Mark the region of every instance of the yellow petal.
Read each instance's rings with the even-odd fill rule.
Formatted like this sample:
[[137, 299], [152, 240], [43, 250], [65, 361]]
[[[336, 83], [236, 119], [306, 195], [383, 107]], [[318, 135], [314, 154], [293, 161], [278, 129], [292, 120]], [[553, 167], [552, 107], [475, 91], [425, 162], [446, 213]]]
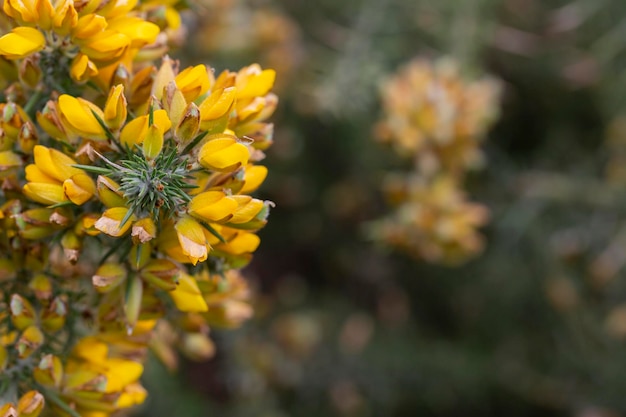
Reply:
[[223, 136], [210, 140], [201, 147], [199, 154], [199, 160], [200, 164], [207, 168], [219, 171], [232, 171], [247, 163], [250, 156], [249, 150], [245, 145], [238, 143], [235, 138], [224, 135]]
[[148, 126], [148, 116], [141, 116], [132, 120], [124, 126], [120, 134], [120, 141], [123, 145], [128, 147], [132, 149], [136, 145], [141, 144]]
[[79, 53], [73, 60], [70, 67], [70, 75], [76, 82], [82, 83], [87, 81], [98, 74], [98, 70], [95, 64], [89, 60], [89, 59], [86, 55]]
[[37, 145], [34, 149], [34, 158], [36, 166], [46, 175], [60, 182], [64, 181], [74, 175], [85, 173], [81, 170], [73, 167], [76, 163], [76, 161], [59, 151], [55, 149], [44, 147], [46, 146]]
[[207, 67], [204, 65], [196, 65], [198, 66], [188, 68], [179, 73], [175, 78], [176, 85], [182, 92], [187, 102], [193, 101], [201, 95], [207, 92], [210, 84]]
[[[147, 393], [145, 389], [138, 383], [135, 383], [127, 385], [115, 404], [116, 408], [128, 408], [143, 403], [147, 397]], [[109, 416], [106, 414], [104, 417]]]
[[201, 121], [207, 121], [214, 120], [224, 115], [232, 108], [236, 95], [236, 87], [229, 87], [228, 88], [220, 89], [212, 92], [210, 96], [201, 103], [199, 107], [201, 112]]
[[221, 221], [230, 217], [237, 208], [238, 204], [236, 200], [230, 197], [227, 197], [222, 191], [208, 191], [196, 195], [189, 204], [188, 209], [190, 214], [201, 218], [208, 221]]
[[13, 29], [10, 33], [0, 37], [0, 55], [2, 55], [9, 59], [20, 59], [39, 51], [45, 47], [45, 39], [42, 33], [36, 29], [28, 27], [18, 27]]
[[233, 255], [242, 255], [248, 253], [253, 253], [258, 247], [260, 243], [260, 238], [256, 235], [252, 233], [244, 232], [239, 232], [236, 237], [225, 244], [221, 244], [216, 246], [217, 250], [223, 251]]
[[69, 34], [70, 30], [76, 26], [78, 22], [78, 14], [74, 7], [74, 2], [71, 0], [60, 0], [55, 7], [53, 19], [53, 24], [55, 32], [64, 36]]
[[58, 104], [58, 110], [60, 114], [62, 123], [68, 128], [74, 131], [79, 135], [92, 139], [98, 139], [102, 140], [106, 139], [106, 135], [102, 127], [92, 112], [93, 111], [102, 118], [102, 112], [86, 100], [63, 94], [59, 97]]
[[105, 363], [110, 369], [106, 372], [107, 382], [106, 393], [120, 392], [128, 385], [137, 381], [143, 372], [143, 367], [140, 363], [128, 360], [116, 358], [111, 358]]
[[[120, 134], [120, 140], [122, 144], [131, 148], [135, 145], [139, 145], [142, 144], [148, 131], [149, 117], [147, 114], [136, 118], [125, 125]], [[165, 110], [160, 109], [153, 112], [154, 125], [158, 127], [163, 134], [169, 130], [171, 126], [171, 123]]]
[[12, 168], [20, 166], [22, 163], [21, 157], [12, 151], [2, 151], [0, 154], [0, 171], [4, 171]]
[[125, 51], [130, 45], [130, 39], [122, 33], [115, 31], [106, 30], [93, 37], [88, 38], [82, 46], [81, 51], [95, 61], [109, 62], [121, 58]]
[[232, 197], [238, 204], [238, 206], [229, 222], [235, 224], [239, 224], [246, 223], [254, 219], [260, 211], [264, 209], [265, 205], [263, 201], [256, 199], [254, 199], [249, 196], [238, 195]]
[[31, 200], [44, 204], [49, 205], [61, 203], [67, 200], [63, 188], [60, 184], [38, 183], [32, 183], [32, 182], [25, 185], [23, 189], [24, 194]]
[[59, 185], [60, 181], [56, 179], [47, 175], [34, 164], [30, 164], [25, 168], [26, 178], [27, 181], [37, 183], [45, 183]]
[[95, 193], [96, 189], [94, 181], [85, 173], [80, 173], [74, 175], [63, 183], [63, 190], [68, 199], [77, 205], [81, 205], [91, 199]]
[[79, 39], [87, 39], [92, 38], [98, 34], [104, 31], [107, 25], [106, 19], [102, 16], [94, 14], [88, 14], [80, 17], [77, 22], [76, 27], [72, 32], [72, 36]]
[[187, 274], [181, 274], [179, 277], [179, 283], [176, 289], [170, 292], [169, 293], [178, 309], [183, 312], [204, 312], [208, 311], [208, 307], [198, 287], [196, 280]]
[[259, 66], [255, 64], [241, 70], [237, 75], [236, 83], [238, 99], [245, 99], [263, 96], [269, 92], [273, 86], [276, 74], [274, 70], [270, 69], [263, 70], [261, 71]]
[[127, 36], [131, 41], [131, 48], [140, 48], [155, 41], [160, 31], [159, 27], [153, 23], [149, 22], [137, 17], [132, 17], [124, 16], [109, 21], [108, 23], [107, 29], [115, 30]]
[[117, 130], [125, 123], [127, 116], [127, 103], [124, 94], [124, 86], [120, 84], [111, 88], [104, 109], [104, 120], [108, 127], [113, 130]]
[[92, 278], [92, 283], [96, 290], [102, 293], [111, 291], [114, 289], [124, 281], [127, 275], [127, 271], [125, 267], [118, 263], [105, 263], [98, 268]]
[[98, 193], [98, 197], [103, 204], [108, 208], [115, 207], [121, 207], [126, 206], [126, 201], [123, 196], [121, 192], [118, 191], [120, 186], [114, 181], [106, 177], [102, 176], [98, 176], [96, 185]]
[[84, 337], [77, 342], [72, 351], [72, 355], [77, 358], [79, 358], [95, 364], [103, 364], [106, 362], [108, 354], [108, 346], [94, 337]]
[[256, 190], [263, 182], [267, 176], [268, 172], [267, 168], [265, 166], [257, 165], [249, 165], [245, 168], [244, 179], [244, 184], [242, 188], [239, 192], [242, 194], [248, 194]]
[[156, 125], [151, 125], [147, 130], [143, 144], [143, 153], [147, 159], [153, 159], [157, 157], [160, 153], [163, 147], [164, 142], [164, 138], [163, 133], [160, 128]]

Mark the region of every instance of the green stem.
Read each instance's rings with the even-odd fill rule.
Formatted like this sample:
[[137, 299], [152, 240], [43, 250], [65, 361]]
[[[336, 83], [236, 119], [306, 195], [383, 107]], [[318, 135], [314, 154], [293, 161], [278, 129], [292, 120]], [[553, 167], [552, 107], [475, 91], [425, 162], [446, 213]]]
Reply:
[[37, 90], [30, 98], [24, 107], [24, 111], [30, 116], [34, 119], [34, 113], [35, 107], [44, 95], [44, 92], [40, 90]]

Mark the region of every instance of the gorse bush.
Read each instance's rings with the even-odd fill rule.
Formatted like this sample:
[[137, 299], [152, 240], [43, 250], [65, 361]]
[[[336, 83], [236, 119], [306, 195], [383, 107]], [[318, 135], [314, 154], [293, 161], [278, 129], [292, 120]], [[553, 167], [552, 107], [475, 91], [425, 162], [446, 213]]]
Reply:
[[138, 381], [149, 346], [169, 367], [176, 367], [175, 347], [197, 360], [212, 355], [214, 347], [208, 337], [209, 326], [234, 327], [252, 315], [248, 288], [238, 270], [249, 262], [260, 241], [255, 232], [265, 225], [272, 203], [251, 197], [267, 176], [267, 169], [258, 163], [272, 142], [273, 125], [267, 122], [278, 102], [271, 92], [276, 72], [254, 64], [235, 72], [225, 71], [217, 75], [203, 64], [180, 70], [178, 63], [165, 56], [169, 42], [183, 27], [174, 1], [4, 1], [0, 42], [1, 97], [0, 172], [2, 187], [0, 198], [0, 392], [2, 416], [68, 415], [73, 416], [104, 416], [143, 402], [147, 394]]

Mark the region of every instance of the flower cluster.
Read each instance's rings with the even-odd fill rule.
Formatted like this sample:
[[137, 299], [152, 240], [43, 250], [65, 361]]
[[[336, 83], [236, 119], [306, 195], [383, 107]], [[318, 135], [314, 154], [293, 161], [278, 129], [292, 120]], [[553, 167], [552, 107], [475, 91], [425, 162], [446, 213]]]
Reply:
[[239, 270], [248, 263], [260, 242], [256, 232], [265, 225], [272, 203], [250, 196], [264, 181], [268, 170], [258, 163], [272, 142], [273, 125], [267, 122], [278, 102], [271, 92], [276, 72], [253, 64], [237, 72], [225, 71], [217, 75], [203, 64], [180, 70], [178, 63], [165, 55], [168, 34], [180, 27], [181, 21], [172, 1], [39, 0], [35, 1], [7, 0], [3, 3], [0, 69], [2, 89], [0, 109], [0, 407], [1, 416], [107, 416], [142, 402], [147, 395], [139, 382], [147, 350], [151, 349], [170, 367], [176, 366], [175, 348], [198, 360], [212, 355], [214, 347], [207, 335], [211, 327], [236, 327], [252, 315], [248, 287]]
[[488, 211], [481, 205], [468, 202], [462, 190], [462, 184], [468, 170], [480, 167], [483, 160], [479, 142], [496, 117], [499, 83], [487, 78], [473, 82], [466, 82], [460, 75], [456, 66], [450, 61], [431, 62], [416, 58], [383, 84], [382, 99], [385, 116], [376, 127], [376, 135], [380, 140], [390, 144], [399, 155], [412, 160], [413, 166], [408, 174], [390, 176], [385, 187], [391, 202], [397, 207], [394, 212], [374, 224], [373, 233], [375, 237], [420, 258], [433, 262], [458, 262], [481, 251], [484, 239], [475, 230], [487, 221]]

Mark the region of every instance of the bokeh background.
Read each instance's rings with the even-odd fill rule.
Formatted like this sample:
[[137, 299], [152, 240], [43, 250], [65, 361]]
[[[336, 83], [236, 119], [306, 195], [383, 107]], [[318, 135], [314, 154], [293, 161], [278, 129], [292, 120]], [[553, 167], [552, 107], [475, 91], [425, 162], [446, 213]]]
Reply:
[[[244, 272], [254, 289], [255, 317], [236, 330], [211, 329], [217, 354], [202, 364], [183, 359], [178, 373], [171, 373], [154, 359], [143, 380], [151, 395], [138, 416], [306, 417], [519, 416], [615, 417], [625, 415], [626, 339], [626, 222], [626, 6], [619, 0], [194, 0], [194, 12], [185, 16], [189, 29], [171, 54], [186, 64], [204, 62], [219, 70], [256, 63], [278, 70], [276, 92], [281, 99], [275, 121], [275, 142], [264, 162], [271, 172], [259, 196], [277, 202], [254, 259]], [[376, 125], [383, 116], [381, 97], [382, 82], [415, 57], [433, 61], [444, 57], [455, 62], [461, 74], [470, 78], [489, 75], [499, 81], [498, 117], [481, 144], [485, 157], [482, 169], [468, 173], [462, 188], [471, 200], [489, 208], [491, 218], [481, 230], [486, 240], [483, 252], [467, 261], [453, 265], [429, 261], [397, 251], [372, 237], [370, 224], [390, 212], [382, 187], [389, 172], [407, 169], [407, 162], [375, 138]]]

